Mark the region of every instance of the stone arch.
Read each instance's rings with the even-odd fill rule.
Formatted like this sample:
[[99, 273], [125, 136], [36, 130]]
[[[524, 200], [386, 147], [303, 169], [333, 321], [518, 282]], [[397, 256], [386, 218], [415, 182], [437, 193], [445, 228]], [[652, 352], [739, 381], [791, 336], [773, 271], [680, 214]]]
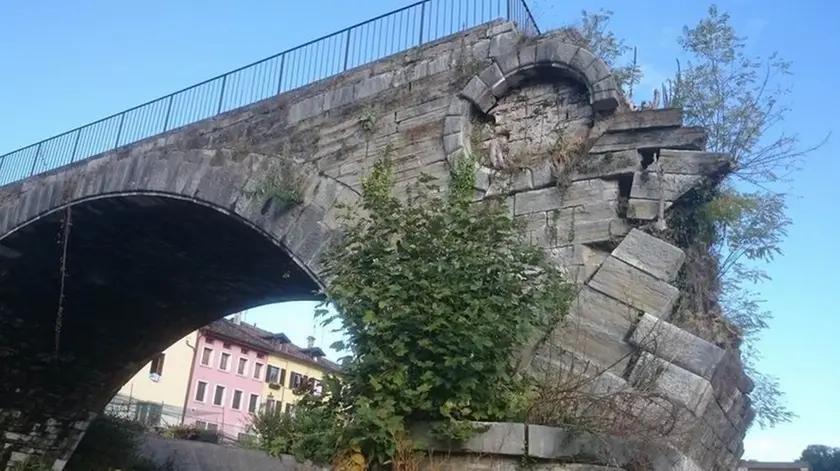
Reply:
[[[0, 375], [7, 379], [7, 388], [0, 387], [0, 419], [24, 412], [31, 415], [13, 421], [16, 430], [30, 429], [48, 418], [62, 424], [88, 420], [80, 415], [101, 406], [111, 388], [118, 387], [169, 340], [229, 313], [230, 306], [248, 307], [247, 302], [264, 303], [278, 286], [277, 298], [311, 299], [298, 296], [316, 291], [322, 279], [318, 256], [339, 236], [332, 207], [346, 189], [333, 180], [319, 175], [302, 162], [289, 162], [273, 155], [222, 149], [187, 148], [166, 143], [166, 138], [139, 143], [136, 147], [108, 153], [0, 189], [0, 245], [5, 249], [20, 247], [44, 247], [44, 252], [21, 250], [18, 261], [6, 259], [9, 250], [0, 253], [0, 275], [7, 293], [21, 292], [20, 296], [1, 296], [4, 346], [16, 355], [4, 357]], [[66, 279], [81, 281], [63, 316], [60, 351], [69, 359], [57, 377], [52, 357], [56, 313], [57, 287], [60, 244], [55, 244], [58, 224], [65, 208], [74, 207], [70, 242], [82, 240], [86, 221], [95, 217], [81, 208], [101, 209], [110, 204], [134, 205], [150, 214], [160, 207], [143, 207], [154, 200], [172, 201], [170, 208], [199, 208], [191, 221], [203, 219], [210, 228], [218, 221], [232, 221], [220, 232], [228, 243], [239, 234], [255, 234], [238, 248], [223, 251], [217, 263], [185, 284], [185, 277], [168, 272], [166, 268], [181, 263], [179, 259], [160, 265], [160, 280], [149, 280], [149, 287], [125, 284], [142, 276], [111, 274], [102, 267], [124, 266], [121, 261], [76, 264], [76, 273], [84, 271], [85, 281], [71, 274]], [[300, 176], [302, 204], [282, 204], [277, 197], [254, 192], [266, 174], [285, 170]], [[219, 268], [259, 239], [260, 244], [220, 278], [216, 276]], [[60, 397], [64, 403], [32, 408], [30, 394], [42, 397]], [[223, 286], [225, 291], [212, 299], [184, 298], [189, 294], [213, 291], [213, 286]], [[181, 271], [190, 271], [216, 253], [200, 249], [201, 255]], [[24, 277], [32, 260], [39, 261], [37, 272], [45, 277]], [[273, 278], [255, 287], [247, 284], [268, 271]], [[98, 238], [112, 240], [120, 223], [116, 222]], [[157, 216], [155, 222], [184, 212], [180, 209]], [[96, 237], [84, 241], [85, 253], [91, 253]], [[285, 285], [279, 274], [287, 268], [292, 279]], [[212, 232], [201, 245], [205, 249], [214, 242]], [[129, 220], [138, 211], [121, 214], [119, 221]], [[164, 257], [145, 264], [144, 274]], [[189, 230], [190, 234], [202, 233], [205, 226]], [[110, 248], [92, 252], [120, 254]], [[196, 288], [209, 280], [211, 285], [202, 291]], [[173, 289], [156, 290], [175, 281]], [[143, 302], [119, 302], [122, 297]], [[175, 219], [177, 229], [187, 222]], [[40, 301], [28, 294], [42, 293]], [[298, 283], [307, 277], [316, 283]], [[269, 258], [257, 260], [263, 254], [274, 254]], [[150, 295], [142, 298], [143, 290], [149, 290]], [[204, 309], [218, 302], [219, 308]], [[29, 243], [15, 245], [15, 240]], [[237, 293], [244, 286], [250, 289]]]
[[[332, 207], [342, 194], [352, 191], [330, 178], [319, 175], [305, 164], [286, 160], [278, 156], [230, 149], [181, 148], [165, 145], [165, 140], [150, 140], [126, 150], [115, 151], [43, 174], [0, 189], [0, 244], [8, 236], [43, 217], [68, 207], [92, 200], [130, 195], [155, 195], [187, 201], [210, 208], [235, 218], [261, 233], [279, 247], [320, 285], [320, 266], [316, 260], [340, 233]], [[259, 193], [268, 175], [294, 179], [299, 188], [302, 201], [298, 204], [283, 204], [276, 195]]]
[[621, 95], [611, 71], [603, 60], [582, 47], [564, 42], [558, 38], [543, 41], [500, 56], [480, 73], [473, 77], [458, 94], [474, 104], [477, 108], [486, 113], [496, 104], [496, 100], [505, 94], [509, 88], [518, 84], [530, 74], [540, 69], [559, 69], [585, 85], [589, 93], [589, 99], [594, 111], [604, 114], [610, 114], [618, 108], [621, 101]]
[[[543, 79], [547, 82], [556, 82], [558, 76], [585, 87], [592, 119], [605, 123], [620, 110], [624, 100], [611, 71], [604, 61], [584, 48], [566, 42], [561, 38], [547, 38], [493, 58], [492, 62], [466, 84], [451, 100], [444, 123], [443, 136], [443, 145], [447, 160], [451, 164], [455, 158], [465, 151], [472, 151], [468, 136], [471, 131], [473, 115], [477, 112], [489, 115], [509, 93], [510, 89], [519, 85], [525, 81], [534, 78]], [[485, 165], [480, 165], [477, 177], [476, 189], [481, 192], [493, 191], [492, 178], [498, 172]], [[596, 127], [587, 132], [587, 139], [592, 139], [603, 132], [603, 128]]]

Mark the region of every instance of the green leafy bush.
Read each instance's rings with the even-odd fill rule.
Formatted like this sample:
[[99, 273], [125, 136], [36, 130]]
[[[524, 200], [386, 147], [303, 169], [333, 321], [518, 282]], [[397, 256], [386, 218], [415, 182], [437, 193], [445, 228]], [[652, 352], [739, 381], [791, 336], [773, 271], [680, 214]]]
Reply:
[[397, 444], [417, 423], [435, 423], [435, 430], [449, 440], [465, 441], [472, 432], [466, 421], [505, 421], [521, 416], [528, 381], [518, 372], [514, 359], [525, 345], [558, 323], [569, 308], [570, 290], [560, 273], [540, 249], [531, 244], [520, 225], [500, 201], [473, 202], [476, 164], [471, 157], [460, 158], [452, 171], [449, 188], [442, 191], [426, 176], [408, 190], [407, 199], [394, 196], [395, 176], [388, 156], [377, 161], [370, 175], [363, 180], [361, 205], [364, 215], [348, 213], [344, 220], [344, 238], [324, 259], [327, 301], [337, 314], [325, 317], [324, 324], [339, 323], [349, 338], [345, 362], [341, 379], [327, 378], [324, 399], [308, 398], [298, 405], [295, 419], [278, 419], [274, 425], [265, 424], [273, 450], [321, 459], [350, 450], [360, 450], [371, 463], [387, 463], [396, 452]]
[[295, 414], [283, 413], [279, 407], [269, 410], [263, 410], [252, 416], [251, 426], [259, 437], [259, 448], [272, 456], [291, 455], [301, 462], [308, 460], [318, 465], [329, 465], [334, 457], [335, 451], [339, 445], [343, 427], [340, 421], [340, 414], [326, 403], [318, 399], [307, 399], [311, 396], [306, 396], [298, 402]]

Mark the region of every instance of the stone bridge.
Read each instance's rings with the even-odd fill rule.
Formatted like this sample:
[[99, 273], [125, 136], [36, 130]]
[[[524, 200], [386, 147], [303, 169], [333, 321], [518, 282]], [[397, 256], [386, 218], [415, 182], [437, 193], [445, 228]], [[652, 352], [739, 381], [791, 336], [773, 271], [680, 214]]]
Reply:
[[503, 197], [516, 217], [525, 221], [534, 241], [546, 247], [581, 288], [572, 318], [527, 356], [531, 367], [561, 371], [588, 364], [593, 394], [650, 389], [658, 394], [631, 401], [633, 422], [669, 423], [660, 441], [671, 444], [685, 456], [680, 469], [733, 469], [742, 451], [742, 438], [751, 420], [750, 385], [736, 353], [667, 322], [680, 291], [674, 283], [685, 259], [684, 251], [657, 237], [656, 221], [696, 186], [710, 183], [728, 170], [727, 156], [703, 152], [705, 131], [683, 126], [680, 110], [631, 111], [604, 61], [578, 46], [580, 38], [565, 30], [527, 38], [510, 22], [494, 21], [349, 71], [340, 75], [8, 185], [0, 189], [0, 470], [31, 456], [46, 455], [60, 471], [91, 419], [139, 366], [183, 334], [231, 312], [271, 302], [318, 298], [321, 253], [339, 236], [336, 205], [358, 200], [360, 179], [376, 159], [387, 154], [395, 164], [400, 189], [425, 172], [446, 182], [450, 162], [466, 151], [483, 157], [475, 197]]

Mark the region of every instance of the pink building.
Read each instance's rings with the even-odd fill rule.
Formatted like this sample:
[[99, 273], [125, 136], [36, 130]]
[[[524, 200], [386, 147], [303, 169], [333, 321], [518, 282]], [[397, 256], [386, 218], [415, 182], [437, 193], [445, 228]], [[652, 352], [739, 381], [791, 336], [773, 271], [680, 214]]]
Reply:
[[199, 428], [219, 432], [223, 440], [236, 440], [248, 432], [251, 414], [259, 409], [268, 353], [272, 347], [261, 339], [247, 334], [232, 321], [221, 319], [199, 330], [184, 416], [184, 424], [194, 424]]

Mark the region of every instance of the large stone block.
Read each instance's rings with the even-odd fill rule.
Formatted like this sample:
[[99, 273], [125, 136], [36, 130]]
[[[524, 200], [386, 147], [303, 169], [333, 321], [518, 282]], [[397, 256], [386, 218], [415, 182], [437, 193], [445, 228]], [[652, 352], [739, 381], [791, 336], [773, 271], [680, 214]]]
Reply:
[[571, 179], [574, 181], [596, 178], [607, 178], [625, 175], [632, 175], [636, 172], [641, 171], [641, 156], [637, 150], [627, 150], [625, 151], [610, 152], [599, 154], [589, 154], [581, 157], [573, 170]]
[[711, 378], [724, 354], [722, 349], [671, 324], [661, 319], [645, 313], [639, 321], [630, 337], [629, 342], [661, 358], [678, 365], [708, 380]]
[[634, 228], [626, 236], [614, 251], [612, 255], [620, 260], [664, 281], [670, 282], [675, 279], [685, 259], [685, 253], [680, 249], [660, 239]]
[[551, 249], [549, 255], [553, 261], [566, 270], [570, 280], [580, 284], [587, 282], [591, 276], [600, 266], [609, 254], [608, 252], [590, 247], [580, 244], [575, 244]]
[[601, 203], [617, 200], [619, 195], [618, 182], [598, 179], [573, 182], [566, 188], [551, 187], [515, 194], [515, 211], [517, 215], [541, 211], [548, 211], [576, 206], [597, 205]]
[[635, 199], [641, 199], [658, 200], [661, 198], [669, 202], [676, 201], [687, 192], [702, 182], [704, 176], [696, 175], [670, 174], [665, 174], [660, 178], [656, 172], [649, 170], [642, 172], [637, 172], [634, 176], [633, 183], [631, 189], [630, 198]]
[[612, 256], [605, 260], [601, 267], [595, 274], [589, 283], [590, 287], [641, 311], [660, 317], [666, 318], [670, 315], [676, 300], [679, 295], [679, 290], [673, 286], [636, 268]]
[[643, 352], [633, 367], [629, 377], [631, 384], [640, 389], [654, 388], [686, 408], [693, 413], [695, 417], [701, 417], [709, 403], [713, 400], [713, 391], [710, 383], [706, 379], [655, 356], [647, 352]]
[[732, 163], [731, 159], [728, 155], [721, 153], [664, 149], [659, 152], [658, 160], [663, 172], [670, 174], [705, 175], [709, 175], [716, 174], [729, 169]]

